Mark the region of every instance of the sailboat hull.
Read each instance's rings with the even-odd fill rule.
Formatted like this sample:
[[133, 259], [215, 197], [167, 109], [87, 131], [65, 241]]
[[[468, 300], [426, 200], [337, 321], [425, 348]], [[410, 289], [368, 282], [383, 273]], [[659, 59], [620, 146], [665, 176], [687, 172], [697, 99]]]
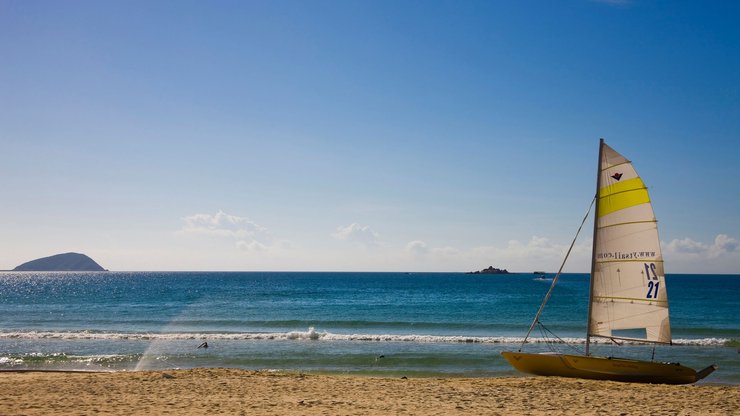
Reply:
[[693, 383], [704, 377], [713, 371], [715, 367], [711, 366], [697, 374], [694, 369], [675, 363], [662, 363], [625, 359], [544, 353], [538, 354], [514, 352], [502, 352], [502, 354], [513, 367], [522, 372], [544, 376], [555, 376], [628, 382], [668, 384], [688, 384]]

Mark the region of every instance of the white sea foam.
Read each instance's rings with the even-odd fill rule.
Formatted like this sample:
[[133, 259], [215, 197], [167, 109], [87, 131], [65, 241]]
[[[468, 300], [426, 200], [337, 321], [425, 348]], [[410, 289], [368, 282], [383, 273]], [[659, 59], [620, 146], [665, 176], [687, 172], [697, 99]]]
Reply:
[[9, 357], [3, 357], [0, 357], [0, 365], [2, 365], [6, 366], [10, 365], [10, 366], [23, 364], [23, 360], [21, 359]]
[[285, 334], [287, 339], [296, 340], [317, 340], [322, 337], [326, 335], [326, 333], [320, 333], [316, 331], [314, 327], [309, 327], [308, 331], [304, 332], [300, 331], [292, 331]]
[[[509, 336], [473, 336], [451, 335], [395, 334], [341, 334], [318, 331], [311, 326], [307, 331], [298, 331], [267, 333], [119, 333], [76, 331], [30, 331], [0, 332], [0, 339], [18, 339], [107, 340], [159, 341], [176, 340], [283, 340], [306, 341], [386, 342], [437, 343], [473, 343], [496, 344], [518, 344], [523, 342], [523, 337]], [[723, 346], [731, 340], [724, 338], [698, 338], [696, 339], [673, 339], [673, 345], [708, 346]], [[539, 343], [552, 342], [568, 344], [585, 344], [585, 338], [575, 337], [569, 337], [558, 340], [539, 338], [529, 338], [528, 343]], [[591, 339], [596, 343], [606, 344], [611, 342], [605, 339]]]

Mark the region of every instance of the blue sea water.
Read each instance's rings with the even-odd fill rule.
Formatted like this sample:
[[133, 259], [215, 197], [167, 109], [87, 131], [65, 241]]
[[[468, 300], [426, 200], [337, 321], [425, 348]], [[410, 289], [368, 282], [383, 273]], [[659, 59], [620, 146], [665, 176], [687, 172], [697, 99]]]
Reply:
[[[23, 273], [0, 272], [0, 370], [21, 369], [128, 370], [204, 367], [228, 367], [280, 371], [421, 376], [519, 376], [498, 353], [503, 350], [519, 349], [527, 329], [551, 282], [535, 279], [533, 274], [471, 275], [458, 273], [180, 272]], [[698, 369], [715, 362], [721, 368], [704, 382], [740, 384], [740, 275], [668, 275], [666, 281], [670, 304], [674, 345], [655, 348], [655, 360], [683, 363]], [[588, 293], [588, 274], [564, 274], [560, 280], [540, 320], [557, 337], [536, 331], [524, 351], [544, 351], [552, 348], [564, 352], [583, 352]], [[598, 355], [650, 359], [654, 347], [646, 345], [617, 345], [600, 343], [592, 351]], [[554, 345], [545, 342], [545, 338], [559, 342]], [[210, 348], [196, 348], [205, 341]]]

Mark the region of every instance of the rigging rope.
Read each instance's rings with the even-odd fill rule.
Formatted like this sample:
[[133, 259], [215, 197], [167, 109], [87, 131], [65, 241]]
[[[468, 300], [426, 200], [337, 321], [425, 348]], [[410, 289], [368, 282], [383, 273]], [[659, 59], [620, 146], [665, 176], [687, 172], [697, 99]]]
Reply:
[[557, 352], [554, 346], [555, 342], [549, 340], [548, 334], [556, 338], [559, 344], [563, 344], [579, 354], [583, 354], [583, 351], [568, 343], [546, 327], [540, 322], [538, 322], [538, 326], [543, 339], [545, 340], [545, 343], [551, 352]]
[[526, 342], [535, 326], [539, 323], [539, 318], [543, 310], [545, 305], [549, 299], [561, 273], [569, 255], [585, 222], [589, 215], [598, 195], [595, 195], [591, 202], [587, 211], [574, 237], [557, 273], [554, 278], [548, 291], [545, 296], [543, 301], [522, 343], [519, 350], [520, 352], [522, 347]]

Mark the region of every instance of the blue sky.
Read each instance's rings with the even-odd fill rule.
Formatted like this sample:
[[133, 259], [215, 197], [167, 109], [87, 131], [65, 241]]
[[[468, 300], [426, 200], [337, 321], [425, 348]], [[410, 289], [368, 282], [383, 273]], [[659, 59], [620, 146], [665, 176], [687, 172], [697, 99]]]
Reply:
[[[519, 271], [556, 270], [593, 194], [599, 137], [632, 160], [652, 193], [668, 273], [740, 273], [740, 166], [740, 6], [735, 2], [617, 1], [393, 1], [199, 2], [177, 1], [4, 1], [0, 1], [0, 191], [0, 270], [35, 258], [68, 251], [84, 252], [111, 270], [325, 270], [466, 271], [493, 265]], [[566, 267], [571, 271], [589, 270], [590, 224]]]

